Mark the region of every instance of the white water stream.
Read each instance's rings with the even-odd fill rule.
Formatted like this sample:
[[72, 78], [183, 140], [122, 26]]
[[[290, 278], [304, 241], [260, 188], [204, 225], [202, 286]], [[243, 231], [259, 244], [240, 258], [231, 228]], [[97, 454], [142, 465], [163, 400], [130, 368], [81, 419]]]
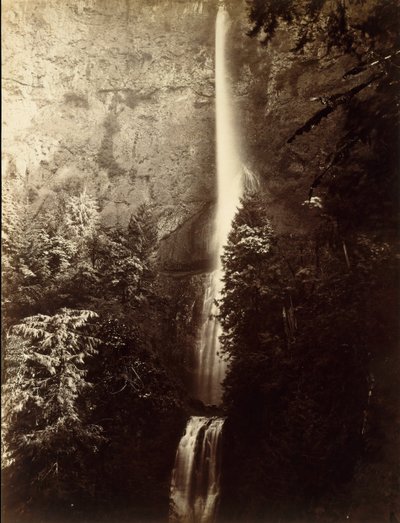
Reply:
[[214, 523], [219, 500], [220, 458], [221, 430], [225, 419], [215, 417], [211, 418], [194, 416], [189, 419], [185, 432], [180, 442], [177, 453], [171, 483], [171, 509], [170, 522], [198, 523]]
[[215, 270], [209, 276], [203, 306], [203, 321], [196, 353], [197, 359], [195, 396], [207, 405], [218, 405], [221, 401], [221, 384], [224, 378], [227, 365], [220, 352], [219, 338], [221, 331], [219, 323], [215, 317], [218, 312], [214, 301], [219, 298], [222, 287], [222, 280], [223, 274], [221, 260], [224, 246], [227, 242], [232, 223], [243, 193], [243, 183], [244, 173], [239, 153], [229, 80], [226, 56], [226, 37], [229, 26], [229, 19], [225, 8], [221, 6], [218, 11], [216, 22], [215, 53], [216, 122], [216, 133], [217, 201], [214, 227], [213, 244], [216, 255]]
[[[229, 18], [225, 8], [220, 5], [216, 19], [215, 54], [217, 181], [217, 204], [216, 208], [213, 241], [215, 256], [215, 269], [209, 276], [207, 283], [203, 306], [203, 319], [196, 352], [196, 364], [194, 390], [194, 396], [206, 405], [219, 405], [221, 401], [221, 384], [225, 375], [227, 364], [220, 352], [220, 342], [221, 326], [216, 318], [217, 310], [215, 302], [221, 294], [223, 273], [221, 258], [243, 190], [244, 171], [240, 159], [228, 77], [226, 54], [226, 37], [229, 26]], [[222, 431], [224, 419], [216, 417], [211, 418], [194, 416], [188, 420], [185, 432], [179, 443], [171, 483], [171, 512], [170, 521], [182, 523], [213, 523], [216, 519], [220, 490], [220, 451]]]

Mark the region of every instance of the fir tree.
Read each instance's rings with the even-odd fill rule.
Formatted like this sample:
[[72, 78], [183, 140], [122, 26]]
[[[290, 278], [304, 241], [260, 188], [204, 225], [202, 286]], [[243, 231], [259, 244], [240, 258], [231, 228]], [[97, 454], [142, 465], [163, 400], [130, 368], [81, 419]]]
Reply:
[[[224, 285], [220, 307], [220, 319], [225, 332], [222, 338], [225, 349], [231, 353], [244, 352], [249, 346], [253, 351], [260, 343], [260, 330], [265, 328], [263, 312], [273, 293], [272, 288], [274, 284], [272, 270], [273, 248], [274, 242], [272, 229], [266, 217], [260, 196], [254, 196], [242, 202], [243, 206], [236, 217], [222, 258], [225, 272]], [[268, 261], [269, 279], [265, 278], [265, 265]]]
[[[53, 498], [54, 503], [70, 496], [86, 480], [83, 468], [85, 455], [95, 452], [102, 439], [100, 427], [89, 422], [92, 405], [87, 403], [88, 395], [91, 385], [87, 380], [86, 359], [95, 354], [98, 340], [91, 336], [88, 329], [89, 321], [96, 317], [95, 313], [85, 310], [63, 309], [53, 316], [39, 315], [29, 317], [13, 327], [6, 342], [4, 398], [3, 405], [3, 423], [7, 461], [8, 494], [35, 503]], [[24, 495], [17, 496], [21, 489], [25, 489]]]

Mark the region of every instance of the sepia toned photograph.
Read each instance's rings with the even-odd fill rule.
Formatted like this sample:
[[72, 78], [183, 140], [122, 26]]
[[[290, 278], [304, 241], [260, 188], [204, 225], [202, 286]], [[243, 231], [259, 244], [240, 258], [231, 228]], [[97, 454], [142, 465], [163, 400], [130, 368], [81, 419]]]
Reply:
[[2, 383], [1, 512], [4, 523], [400, 523], [400, 186], [400, 0], [2, 0]]

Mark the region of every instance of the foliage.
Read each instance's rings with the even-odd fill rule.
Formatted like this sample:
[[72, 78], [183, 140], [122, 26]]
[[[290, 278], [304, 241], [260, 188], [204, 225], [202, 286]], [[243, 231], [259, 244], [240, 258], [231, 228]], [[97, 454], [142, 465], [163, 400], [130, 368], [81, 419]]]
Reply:
[[[392, 355], [395, 324], [393, 317], [385, 321], [385, 330], [379, 327], [384, 304], [396, 297], [393, 290], [385, 299], [373, 300], [378, 287], [395, 277], [395, 251], [390, 244], [370, 234], [358, 233], [344, 240], [339, 230], [330, 228], [328, 217], [323, 217], [314, 237], [276, 234], [269, 224], [263, 194], [245, 200], [235, 220], [223, 260], [226, 275], [220, 310], [222, 326], [226, 329], [221, 341], [230, 358], [230, 367], [226, 378], [224, 399], [228, 414], [225, 448], [225, 514], [227, 518], [276, 519], [292, 520], [301, 515], [308, 521], [322, 505], [327, 514], [344, 517], [348, 502], [343, 489], [354, 477], [356, 467], [364, 459], [369, 433], [365, 427], [371, 376], [380, 357], [379, 340], [371, 335], [378, 330], [386, 337], [391, 332], [391, 341], [387, 340], [388, 351]], [[245, 505], [234, 503], [234, 499], [247, 499]]]
[[109, 307], [112, 301], [117, 309], [142, 305], [153, 292], [155, 253], [157, 242], [157, 229], [150, 207], [143, 204], [132, 217], [128, 228], [106, 228], [101, 223], [97, 202], [86, 190], [77, 194], [59, 194], [51, 206], [44, 208], [33, 220], [31, 208], [26, 200], [9, 192], [4, 193], [4, 223], [5, 239], [3, 247], [4, 267], [3, 281], [6, 287], [3, 294], [4, 318], [7, 326], [17, 322], [23, 317], [40, 312], [51, 313], [63, 306], [73, 307], [82, 306], [98, 311]]
[[97, 316], [94, 312], [84, 310], [63, 309], [53, 316], [39, 315], [26, 318], [12, 328], [8, 338], [5, 358], [4, 411], [3, 419], [7, 457], [8, 494], [18, 499], [21, 489], [25, 489], [25, 500], [32, 500], [33, 504], [40, 502], [47, 503], [51, 497], [53, 502], [67, 498], [85, 482], [83, 459], [87, 452], [96, 452], [102, 439], [101, 427], [89, 422], [90, 406], [87, 400], [91, 385], [87, 378], [87, 357], [95, 355], [98, 342], [88, 331], [88, 322]]
[[177, 382], [167, 370], [158, 356], [147, 347], [147, 340], [142, 339], [141, 330], [109, 317], [103, 317], [98, 325], [97, 335], [102, 341], [100, 348], [102, 359], [93, 360], [90, 372], [96, 390], [96, 407], [93, 412], [93, 416], [103, 428], [107, 441], [100, 449], [100, 453], [91, 467], [93, 472], [92, 483], [96, 492], [96, 500], [101, 500], [101, 506], [107, 510], [118, 514], [140, 512], [142, 518], [145, 513], [159, 512], [168, 505], [168, 483], [175, 454], [178, 436], [185, 418], [183, 411], [183, 393]]
[[[345, 109], [347, 113], [345, 132], [334, 139], [334, 148], [327, 158], [325, 168], [316, 174], [309, 193], [309, 198], [322, 181], [330, 188], [332, 179], [341, 175], [339, 167], [359, 148], [360, 144], [367, 144], [374, 149], [374, 156], [385, 159], [398, 149], [397, 138], [399, 130], [399, 72], [400, 42], [397, 31], [400, 18], [400, 11], [397, 2], [380, 0], [369, 3], [352, 0], [347, 2], [337, 1], [333, 10], [327, 1], [307, 1], [271, 2], [267, 0], [249, 1], [249, 20], [254, 26], [249, 33], [252, 37], [265, 30], [265, 44], [270, 41], [279, 25], [284, 22], [292, 24], [295, 30], [300, 32], [298, 45], [293, 49], [294, 53], [305, 52], [315, 56], [316, 48], [326, 47], [326, 52], [331, 54], [334, 49], [353, 58], [354, 64], [343, 76], [347, 84], [346, 90], [327, 96], [323, 94], [318, 98], [324, 107], [318, 110], [287, 139], [290, 144], [299, 136], [313, 131], [323, 120], [340, 107]], [[377, 166], [367, 166], [369, 177], [376, 177]], [[388, 169], [379, 168], [382, 177], [386, 176]], [[393, 180], [390, 176], [389, 184], [393, 187]], [[392, 162], [389, 176], [394, 171]], [[331, 179], [327, 180], [327, 174], [331, 174]], [[352, 183], [357, 185], [357, 179]]]
[[104, 240], [103, 248], [98, 261], [99, 270], [102, 274], [101, 278], [103, 285], [103, 289], [108, 296], [118, 297], [121, 303], [125, 304], [135, 297], [144, 268], [142, 261], [136, 256], [135, 256], [130, 248], [126, 232], [120, 229], [109, 231]]
[[[6, 238], [4, 245], [6, 291], [3, 295], [6, 306], [4, 331], [6, 348], [4, 384], [6, 440], [6, 507], [9, 517], [23, 520], [33, 518], [36, 510], [41, 518], [82, 517], [89, 510], [93, 513], [103, 510], [114, 513], [115, 499], [120, 499], [120, 517], [140, 508], [156, 512], [168, 506], [168, 480], [181, 427], [182, 393], [170, 370], [176, 364], [168, 355], [175, 338], [165, 344], [165, 335], [169, 329], [169, 298], [156, 278], [157, 227], [150, 207], [142, 204], [126, 228], [107, 228], [102, 225], [96, 200], [85, 191], [60, 192], [34, 216], [22, 189], [19, 194], [5, 193], [6, 206], [4, 210]], [[143, 499], [143, 491], [152, 484], [155, 498]], [[95, 326], [91, 321], [100, 314]], [[123, 485], [115, 480], [124, 477]]]
[[[398, 5], [393, 1], [248, 0], [250, 35], [268, 44], [281, 27], [288, 27], [295, 36], [292, 59], [305, 54], [324, 61], [328, 55], [347, 55], [349, 67], [332, 93], [322, 93], [314, 101], [322, 104], [287, 140], [291, 148], [312, 137], [323, 119], [340, 110], [344, 117], [344, 128], [333, 137], [324, 168], [308, 165], [314, 177], [308, 194], [319, 226], [303, 234], [275, 232], [269, 220], [267, 196], [261, 191], [243, 201], [224, 253], [225, 285], [219, 305], [223, 345], [231, 365], [225, 381], [224, 486], [227, 520], [278, 521], [293, 519], [343, 521], [349, 512], [366, 520], [364, 505], [376, 511], [366, 517], [378, 520], [385, 511], [395, 511], [398, 416], [397, 338], [398, 276], [396, 265], [399, 93]], [[127, 227], [106, 228], [101, 222], [98, 201], [79, 183], [69, 180], [33, 211], [31, 189], [17, 179], [3, 191], [3, 269], [6, 343], [4, 375], [5, 471], [7, 507], [14, 517], [35, 520], [32, 512], [36, 506], [40, 520], [58, 521], [59, 513], [83, 521], [88, 507], [99, 518], [118, 507], [116, 519], [143, 520], [160, 515], [168, 505], [168, 481], [185, 415], [182, 372], [193, 337], [196, 302], [179, 283], [168, 284], [157, 274], [157, 225], [150, 205], [139, 206]]]
[[[2, 229], [3, 234], [2, 251], [2, 282], [6, 290], [2, 294], [2, 307], [5, 318], [9, 315], [13, 316], [13, 309], [18, 306], [22, 309], [29, 307], [36, 301], [40, 293], [40, 289], [36, 281], [36, 276], [31, 267], [30, 256], [30, 239], [27, 233], [29, 225], [29, 215], [26, 203], [21, 196], [13, 192], [10, 188], [6, 188], [3, 192], [2, 197], [3, 220]], [[44, 266], [44, 273], [47, 268]]]
[[84, 190], [84, 191], [77, 196], [72, 195], [67, 199], [65, 207], [65, 217], [62, 230], [65, 237], [74, 239], [77, 244], [85, 245], [85, 240], [88, 238], [93, 238], [97, 231], [99, 222], [99, 215], [96, 200]]
[[[251, 36], [259, 36], [262, 44], [269, 44], [279, 27], [289, 26], [298, 39], [292, 53], [325, 60], [327, 54], [345, 55], [352, 65], [339, 81], [336, 93], [317, 97], [322, 106], [286, 140], [294, 147], [313, 137], [321, 121], [341, 107], [345, 126], [331, 137], [332, 148], [324, 167], [308, 165], [314, 176], [308, 195], [316, 226], [303, 234], [261, 233], [258, 241], [269, 238], [270, 252], [254, 258], [252, 279], [246, 277], [249, 265], [239, 237], [247, 242], [246, 214], [254, 203], [246, 202], [236, 219], [224, 260], [227, 277], [221, 307], [221, 322], [226, 328], [223, 342], [232, 362], [225, 383], [225, 401], [228, 411], [225, 447], [225, 513], [229, 519], [244, 517], [251, 520], [344, 520], [347, 516], [360, 521], [396, 518], [399, 487], [395, 479], [399, 464], [394, 448], [398, 445], [398, 379], [389, 369], [397, 365], [398, 320], [394, 311], [398, 310], [398, 221], [399, 49], [398, 30], [399, 10], [396, 2], [330, 2], [249, 0]], [[259, 213], [265, 225], [268, 218], [268, 199], [259, 195]], [[245, 506], [227, 500], [246, 499]]]
[[[261, 341], [257, 338], [259, 331], [259, 311], [266, 308], [270, 300], [274, 283], [273, 278], [264, 279], [261, 268], [265, 262], [271, 258], [271, 251], [273, 243], [271, 227], [265, 217], [265, 213], [260, 200], [255, 197], [243, 202], [243, 208], [234, 221], [233, 225], [223, 257], [224, 269], [224, 286], [220, 308], [220, 320], [225, 333], [222, 338], [224, 348], [230, 352], [239, 351], [245, 352], [248, 347], [257, 347]], [[236, 304], [240, 304], [239, 309]]]
[[278, 26], [280, 21], [292, 22], [294, 14], [294, 0], [267, 1], [259, 0], [252, 1], [248, 1], [249, 11], [249, 20], [253, 27], [249, 30], [248, 35], [253, 37], [260, 34], [261, 32], [266, 33], [262, 43], [267, 44], [269, 39], [273, 36]]
[[360, 0], [336, 0], [332, 2], [325, 0], [247, 0], [249, 22], [251, 27], [247, 34], [252, 37], [260, 37], [261, 45], [268, 45], [281, 25], [292, 24], [298, 35], [297, 45], [293, 48], [293, 52], [303, 52], [304, 48], [317, 40], [324, 45], [328, 53], [334, 49], [355, 55], [360, 59], [364, 51], [376, 51], [386, 45], [388, 39], [398, 41], [398, 30], [399, 12], [396, 2], [381, 0], [370, 3]]
[[137, 257], [143, 260], [150, 259], [155, 253], [158, 234], [150, 206], [146, 204], [143, 204], [138, 207], [137, 212], [133, 215], [131, 215], [127, 233], [131, 249]]
[[[11, 206], [7, 204], [4, 209], [4, 221], [10, 223], [15, 232], [4, 246], [5, 269], [3, 279], [6, 288], [3, 296], [5, 300], [5, 317], [7, 325], [14, 323], [23, 317], [36, 312], [52, 312], [63, 305], [75, 305], [67, 301], [66, 287], [80, 275], [85, 274], [89, 246], [98, 228], [99, 216], [94, 200], [85, 191], [79, 196], [69, 196], [65, 200], [57, 200], [54, 209], [46, 211], [34, 219], [28, 202], [10, 193]], [[19, 205], [17, 212], [13, 212], [12, 205]], [[90, 272], [86, 275], [86, 279], [95, 277]]]

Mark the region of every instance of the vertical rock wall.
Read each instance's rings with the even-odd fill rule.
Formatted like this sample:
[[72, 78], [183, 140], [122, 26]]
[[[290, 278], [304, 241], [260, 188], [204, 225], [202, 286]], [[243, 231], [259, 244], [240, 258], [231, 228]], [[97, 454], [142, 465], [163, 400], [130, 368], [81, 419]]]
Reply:
[[[37, 207], [62, 187], [86, 187], [99, 198], [104, 221], [110, 225], [126, 225], [132, 212], [145, 200], [154, 203], [158, 213], [161, 237], [169, 234], [193, 217], [202, 216], [214, 198], [214, 21], [215, 7], [213, 1], [145, 0], [7, 0], [3, 6], [3, 102], [4, 156], [8, 167], [27, 179], [34, 203]], [[204, 245], [199, 245], [195, 257], [204, 258]], [[206, 218], [200, 228], [208, 227]]]

